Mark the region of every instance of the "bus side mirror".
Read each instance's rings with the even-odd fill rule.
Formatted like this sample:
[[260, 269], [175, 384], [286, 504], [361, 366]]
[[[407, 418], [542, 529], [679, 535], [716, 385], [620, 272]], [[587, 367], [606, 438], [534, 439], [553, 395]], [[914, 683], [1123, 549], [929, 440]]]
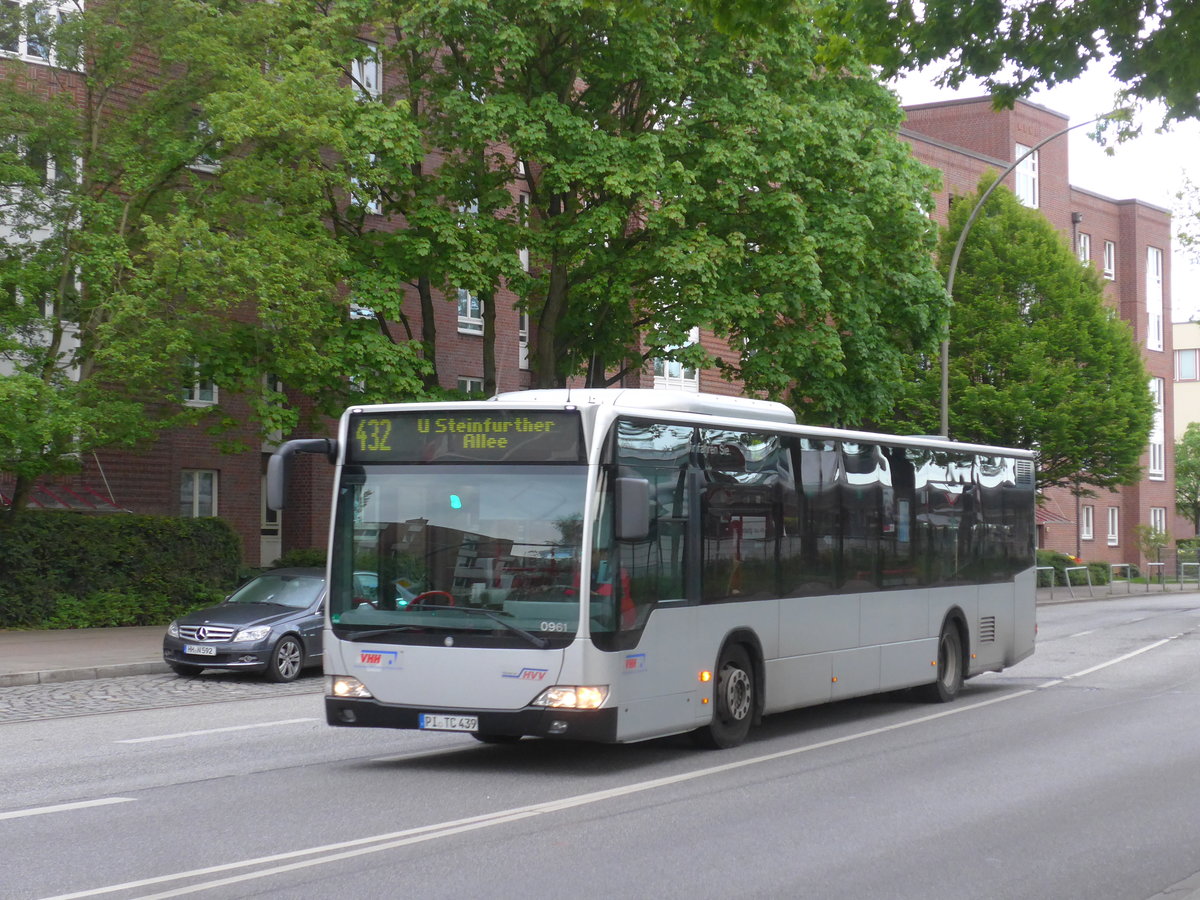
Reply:
[[325, 453], [331, 463], [336, 461], [337, 441], [324, 438], [315, 439], [298, 439], [285, 442], [268, 458], [267, 473], [267, 504], [270, 509], [278, 511], [285, 509], [289, 482], [291, 457], [297, 452]]
[[624, 477], [616, 479], [615, 502], [615, 536], [618, 541], [637, 542], [646, 540], [649, 536], [650, 526], [649, 480], [642, 478], [632, 478]]

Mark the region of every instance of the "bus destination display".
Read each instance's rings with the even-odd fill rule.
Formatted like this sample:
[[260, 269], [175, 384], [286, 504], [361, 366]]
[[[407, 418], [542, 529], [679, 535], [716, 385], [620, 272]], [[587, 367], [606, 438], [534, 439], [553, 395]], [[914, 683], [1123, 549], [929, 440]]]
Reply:
[[351, 415], [347, 461], [354, 463], [521, 462], [585, 462], [578, 412], [553, 411], [479, 410], [450, 411], [444, 409], [430, 412], [376, 412]]

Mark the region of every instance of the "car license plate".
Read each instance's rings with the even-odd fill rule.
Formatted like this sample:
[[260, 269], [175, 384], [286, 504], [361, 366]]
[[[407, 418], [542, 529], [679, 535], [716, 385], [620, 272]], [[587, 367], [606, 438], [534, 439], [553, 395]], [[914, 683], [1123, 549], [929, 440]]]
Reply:
[[478, 730], [478, 716], [469, 716], [442, 714], [421, 714], [419, 718], [419, 727], [423, 730], [456, 731], [472, 732]]
[[184, 652], [189, 655], [210, 656], [216, 656], [216, 649], [214, 646], [196, 645], [184, 645]]

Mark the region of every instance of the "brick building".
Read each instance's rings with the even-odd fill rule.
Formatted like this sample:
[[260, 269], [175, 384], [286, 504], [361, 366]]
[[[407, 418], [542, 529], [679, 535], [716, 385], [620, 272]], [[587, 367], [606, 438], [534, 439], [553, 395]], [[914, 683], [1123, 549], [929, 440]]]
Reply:
[[[1170, 327], [1170, 212], [1136, 199], [1115, 199], [1071, 186], [1067, 139], [1049, 140], [1015, 169], [1005, 182], [1025, 205], [1038, 209], [1075, 249], [1082, 263], [1095, 266], [1107, 281], [1106, 298], [1118, 315], [1131, 325], [1151, 380], [1151, 389], [1158, 403], [1153, 434], [1142, 460], [1143, 478], [1137, 484], [1077, 501], [1068, 491], [1050, 491], [1039, 514], [1039, 546], [1079, 555], [1087, 561], [1143, 564], [1136, 535], [1137, 525], [1149, 525], [1172, 534], [1174, 502], [1172, 385], [1173, 361]], [[983, 171], [1003, 172], [1021, 154], [1071, 125], [1067, 116], [1033, 103], [1018, 101], [1012, 110], [994, 111], [989, 97], [906, 106], [907, 122], [901, 133], [917, 158], [942, 172], [944, 185], [936, 198], [936, 219], [946, 223], [951, 196], [974, 192]]]
[[[1041, 545], [1074, 552], [1078, 546], [1087, 559], [1137, 562], [1134, 525], [1162, 521], [1172, 503], [1170, 446], [1161, 437], [1171, 432], [1169, 394], [1162, 387], [1171, 376], [1170, 332], [1163, 324], [1169, 296], [1169, 216], [1162, 210], [1134, 200], [1115, 200], [1070, 187], [1067, 141], [1051, 141], [1013, 175], [1010, 182], [1027, 203], [1040, 209], [1110, 281], [1107, 295], [1121, 316], [1133, 324], [1164, 403], [1154, 446], [1145, 459], [1150, 475], [1139, 485], [1076, 505], [1068, 495], [1050, 497], [1041, 531]], [[217, 440], [198, 428], [164, 433], [153, 445], [134, 452], [104, 451], [84, 456], [80, 475], [63, 483], [40, 485], [33, 506], [130, 511], [154, 515], [220, 516], [229, 521], [241, 537], [247, 565], [267, 565], [286, 549], [324, 546], [332, 472], [322, 460], [305, 454], [298, 458], [292, 507], [281, 515], [266, 509], [263, 486], [266, 459], [275, 441], [264, 442], [248, 426]], [[937, 197], [936, 217], [945, 222], [951, 195], [972, 192], [983, 170], [1005, 168], [1024, 147], [1031, 147], [1069, 124], [1065, 116], [1029, 103], [1019, 103], [1011, 112], [993, 112], [987, 99], [910, 106], [903, 134], [917, 158], [943, 171], [944, 189]], [[463, 290], [436, 302], [438, 371], [442, 387], [476, 393], [483, 389], [483, 320], [479, 300]], [[529, 322], [514, 306], [515, 296], [501, 287], [496, 293], [496, 388], [504, 392], [529, 386]], [[51, 50], [24, 31], [0, 32], [0, 68], [22, 67], [22, 76], [50, 90], [81, 94], [81, 75], [57, 66]], [[699, 371], [661, 359], [624, 378], [621, 385], [733, 394], [739, 390], [712, 371]], [[182, 386], [180, 403], [201, 407], [221, 401], [233, 419], [245, 422], [247, 409], [237, 398], [220, 397], [218, 385], [202, 381]], [[385, 89], [400, 74], [381, 70], [377, 53], [367, 50], [354, 77], [368, 95]], [[694, 332], [690, 338], [718, 355], [728, 354], [728, 347], [710, 335]], [[237, 454], [220, 453], [219, 443], [232, 439], [259, 449]], [[420, 334], [419, 305], [410, 297], [411, 327]], [[380, 230], [396, 226], [377, 215], [369, 225]], [[522, 202], [519, 184], [512, 187], [514, 205]], [[0, 503], [10, 487], [0, 477]]]

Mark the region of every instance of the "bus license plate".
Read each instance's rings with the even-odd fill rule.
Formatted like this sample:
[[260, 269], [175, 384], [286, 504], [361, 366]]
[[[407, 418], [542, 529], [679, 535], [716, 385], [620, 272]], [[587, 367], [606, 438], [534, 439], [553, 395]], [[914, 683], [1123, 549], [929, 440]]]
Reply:
[[212, 656], [216, 656], [216, 649], [214, 646], [194, 645], [185, 645], [184, 652], [189, 655]]
[[427, 730], [474, 732], [478, 730], [478, 716], [468, 716], [441, 714], [421, 714], [419, 718], [419, 729]]

